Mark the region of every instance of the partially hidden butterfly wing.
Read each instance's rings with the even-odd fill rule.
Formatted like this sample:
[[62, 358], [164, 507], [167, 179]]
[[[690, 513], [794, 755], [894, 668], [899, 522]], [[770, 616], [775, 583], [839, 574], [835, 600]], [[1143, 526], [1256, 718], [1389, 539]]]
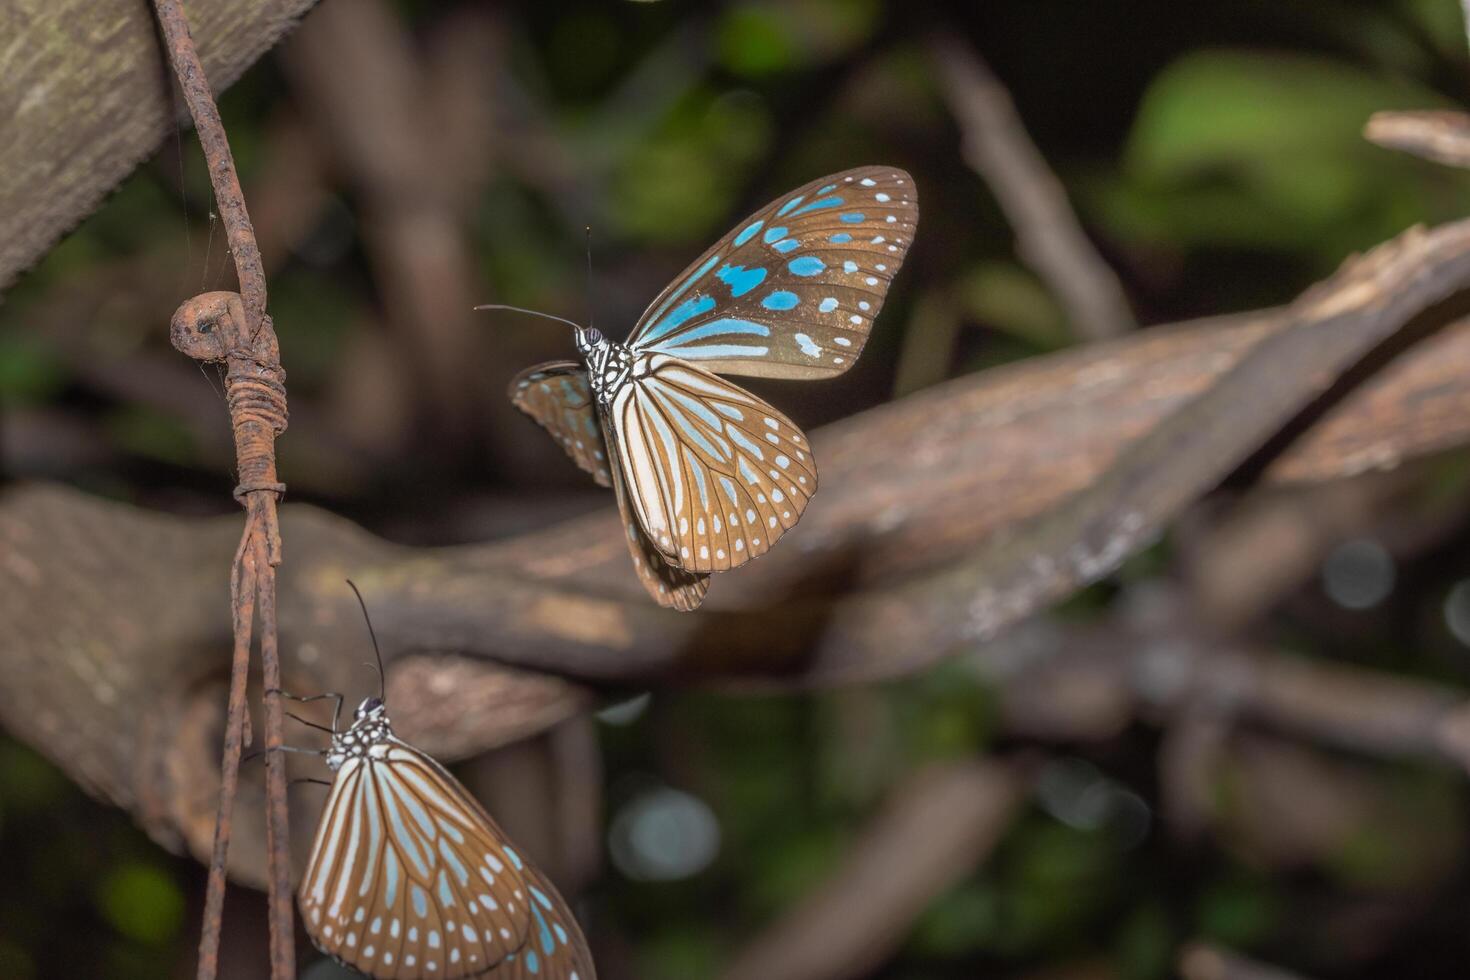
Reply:
[[526, 866], [532, 898], [532, 926], [525, 945], [497, 968], [485, 976], [485, 980], [595, 980], [595, 967], [584, 937], [566, 904], [543, 874], [537, 868]]
[[647, 537], [669, 561], [689, 572], [707, 573], [732, 569], [763, 553], [798, 522], [817, 486], [816, 468], [804, 435], [789, 419], [760, 398], [715, 375], [671, 356], [656, 354], [648, 358], [646, 373], [634, 375], [615, 395], [609, 420], [620, 439], [616, 469], [626, 484], [630, 506]]
[[694, 362], [715, 373], [778, 378], [816, 379], [839, 375], [854, 364], [911, 242], [918, 218], [917, 193], [911, 176], [898, 168], [869, 166], [827, 176], [803, 186], [754, 213], [692, 263], [645, 311], [627, 343], [635, 350], [666, 353]]
[[[647, 537], [633, 511], [626, 482], [625, 467], [618, 452], [614, 449], [611, 471], [624, 533], [637, 575], [651, 597], [661, 605], [681, 611], [692, 611], [700, 606], [708, 590], [708, 575], [686, 570], [668, 561], [655, 544]], [[605, 440], [610, 447], [617, 447], [617, 441], [608, 433]]]
[[379, 980], [436, 976], [449, 980], [482, 974], [522, 948], [532, 931], [534, 898], [524, 863], [479, 803], [449, 774], [429, 757], [395, 738], [379, 759], [349, 758], [337, 771], [299, 891], [304, 926], [320, 949], [349, 966]]
[[536, 365], [519, 373], [510, 384], [508, 394], [514, 405], [548, 430], [578, 466], [590, 474], [599, 485], [610, 486], [610, 473], [602, 431], [596, 416], [595, 408], [585, 369], [581, 364], [570, 361], [554, 361]]

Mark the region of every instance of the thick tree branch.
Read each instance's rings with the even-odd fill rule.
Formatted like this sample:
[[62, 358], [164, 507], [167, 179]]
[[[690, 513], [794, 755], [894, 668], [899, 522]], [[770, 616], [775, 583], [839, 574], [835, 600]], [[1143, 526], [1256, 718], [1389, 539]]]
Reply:
[[[96, 4], [90, 0], [22, 0], [8, 5], [0, 65], [6, 84], [0, 94], [0, 118], [6, 119], [6, 138], [0, 142], [0, 288], [6, 287], [102, 201], [178, 124], [170, 79], [150, 9], [145, 3]], [[217, 89], [223, 90], [292, 27], [315, 0], [190, 0], [188, 8], [204, 67]]]
[[[705, 682], [790, 688], [874, 679], [917, 670], [976, 642], [978, 624], [996, 630], [1109, 569], [1331, 386], [1361, 350], [1406, 321], [1427, 326], [1452, 312], [1434, 303], [1470, 277], [1470, 224], [1409, 234], [1356, 261], [1289, 311], [1144, 331], [1103, 347], [1075, 350], [976, 375], [863, 414], [814, 434], [824, 485], [790, 542], [746, 569], [720, 576], [707, 610], [685, 616], [651, 607], [628, 566], [613, 508], [544, 532], [488, 545], [438, 550], [395, 547], [312, 507], [287, 506], [281, 520], [293, 553], [280, 578], [281, 651], [288, 689], [366, 692], [360, 614], [341, 582], [349, 575], [362, 586], [390, 661], [390, 695], [403, 734], [444, 755], [463, 755], [546, 726], [586, 705], [585, 682], [625, 685]], [[0, 496], [0, 654], [9, 682], [0, 688], [0, 723], [47, 752], [96, 794], [132, 810], [158, 839], [207, 854], [211, 743], [219, 737], [229, 618], [215, 577], [234, 551], [236, 523], [162, 517], [57, 488], [21, 487]], [[1367, 363], [1389, 363], [1337, 400], [1317, 398], [1306, 432], [1255, 461], [1266, 481], [1328, 481], [1470, 441], [1470, 321], [1456, 321], [1401, 353], [1379, 350]], [[1145, 515], [1117, 542], [1099, 546], [1096, 531], [1122, 521], [1108, 504]], [[302, 795], [298, 828], [308, 829], [318, 801]], [[242, 785], [241, 810], [260, 805], [257, 784]], [[240, 860], [231, 871], [257, 881], [259, 865]], [[466, 710], [439, 711], [446, 695]]]

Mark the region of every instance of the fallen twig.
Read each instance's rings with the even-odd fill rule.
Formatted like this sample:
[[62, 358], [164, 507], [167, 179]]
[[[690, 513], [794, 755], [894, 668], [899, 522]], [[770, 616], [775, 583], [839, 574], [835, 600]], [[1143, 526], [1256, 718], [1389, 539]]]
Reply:
[[937, 36], [931, 43], [941, 87], [962, 132], [964, 157], [987, 182], [1015, 230], [1021, 256], [1059, 298], [1074, 329], [1085, 338], [1098, 339], [1119, 335], [1136, 326], [1120, 281], [1086, 237], [1060, 183], [1030, 139], [1007, 92], [985, 64], [963, 42], [948, 36]]
[[1179, 973], [1184, 980], [1302, 980], [1301, 976], [1267, 964], [1261, 963], [1211, 943], [1203, 942], [1193, 942], [1186, 945], [1180, 953], [1178, 960]]
[[1456, 111], [1379, 111], [1370, 117], [1364, 128], [1364, 137], [1377, 145], [1406, 152], [1447, 165], [1464, 168], [1470, 167], [1470, 115]]
[[910, 930], [915, 919], [942, 892], [969, 873], [990, 854], [1010, 824], [1024, 795], [1025, 777], [1012, 765], [991, 760], [936, 764], [920, 770], [893, 790], [888, 802], [860, 839], [853, 843], [839, 867], [790, 912], [738, 954], [722, 975], [725, 980], [839, 980], [870, 975], [893, 951]]

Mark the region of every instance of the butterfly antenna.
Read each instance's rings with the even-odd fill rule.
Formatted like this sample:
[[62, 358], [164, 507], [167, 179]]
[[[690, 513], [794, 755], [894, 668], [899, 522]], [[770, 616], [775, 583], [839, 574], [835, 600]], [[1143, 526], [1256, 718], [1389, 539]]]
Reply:
[[586, 291], [588, 310], [588, 328], [593, 327], [593, 292], [592, 247], [592, 231], [591, 226], [587, 225], [585, 230], [586, 236]]
[[568, 319], [539, 311], [503, 304], [485, 304], [474, 307], [475, 311], [486, 310], [507, 310], [558, 321], [569, 325], [577, 329], [581, 329], [580, 325]]
[[365, 602], [357, 586], [349, 578], [346, 582], [355, 594], [363, 613], [364, 617], [374, 648], [377, 661], [377, 669], [380, 679], [380, 701], [386, 702], [385, 673], [381, 653]]

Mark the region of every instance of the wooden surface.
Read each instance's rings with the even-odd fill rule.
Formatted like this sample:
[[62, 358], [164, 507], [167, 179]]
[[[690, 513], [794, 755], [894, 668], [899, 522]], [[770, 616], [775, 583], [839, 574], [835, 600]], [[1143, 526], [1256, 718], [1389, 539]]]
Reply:
[[[4, 120], [4, 139], [0, 141], [0, 289], [4, 289], [86, 216], [179, 126], [179, 112], [150, 5], [132, 0], [4, 0], [0, 13], [0, 119]], [[185, 5], [210, 83], [217, 93], [230, 85], [294, 25], [316, 0], [189, 0]]]

